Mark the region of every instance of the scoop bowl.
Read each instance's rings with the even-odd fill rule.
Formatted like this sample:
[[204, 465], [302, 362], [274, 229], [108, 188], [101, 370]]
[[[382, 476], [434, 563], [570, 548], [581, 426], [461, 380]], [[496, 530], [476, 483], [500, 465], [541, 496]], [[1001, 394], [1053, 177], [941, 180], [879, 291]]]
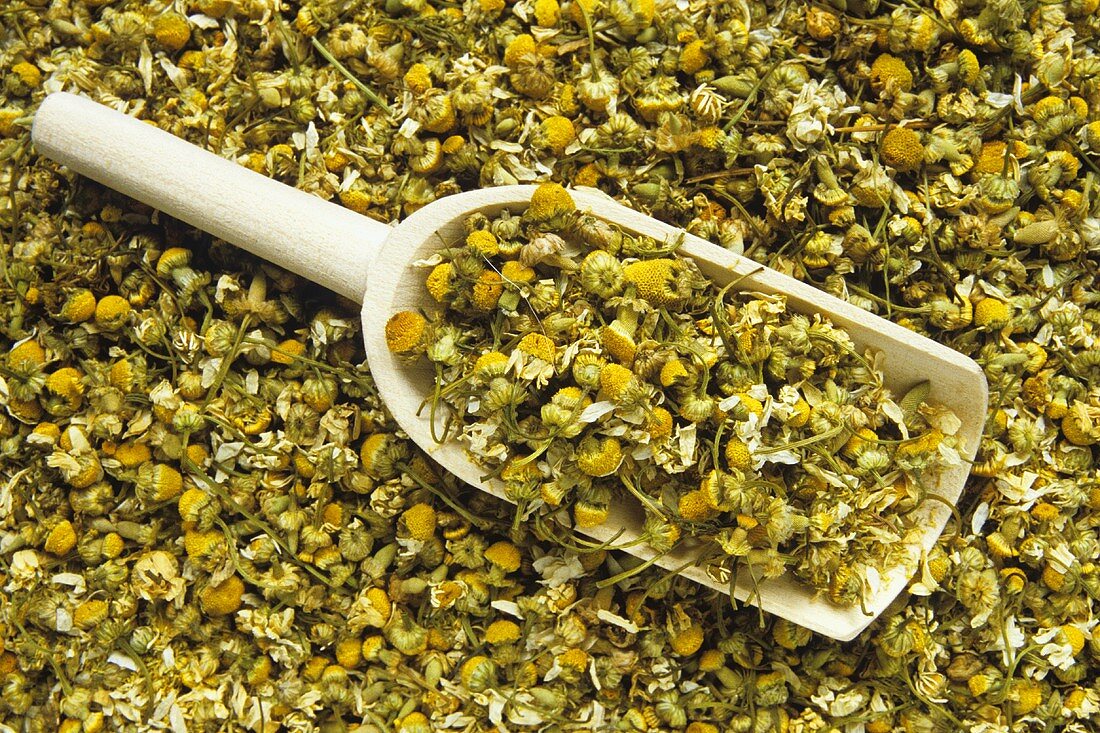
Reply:
[[[400, 362], [387, 349], [384, 328], [389, 316], [400, 310], [436, 307], [423, 286], [424, 270], [412, 264], [462, 237], [464, 218], [477, 211], [491, 217], [505, 209], [520, 212], [528, 205], [535, 186], [505, 186], [453, 195], [432, 202], [392, 227], [267, 178], [112, 109], [68, 93], [49, 94], [36, 113], [32, 136], [38, 151], [82, 174], [363, 304], [363, 336], [370, 369], [383, 400], [402, 430], [441, 466], [470, 485], [506, 500], [501, 482], [482, 479], [484, 472], [457, 442], [436, 443], [422, 405], [433, 388], [433, 373]], [[572, 190], [575, 205], [629, 232], [662, 241], [681, 240], [679, 254], [692, 258], [705, 275], [720, 286], [737, 279], [740, 289], [786, 296], [790, 311], [822, 315], [849, 333], [857, 346], [881, 352], [887, 385], [898, 395], [926, 379], [931, 385], [929, 399], [953, 410], [963, 423], [957, 435], [967, 462], [975, 455], [985, 419], [988, 388], [981, 368], [970, 358], [794, 279], [619, 204], [597, 190]], [[743, 569], [732, 585], [735, 596], [826, 636], [847, 641], [865, 629], [905, 589], [921, 555], [935, 544], [952, 513], [949, 505], [927, 500], [921, 507], [922, 538], [910, 548], [912, 562], [888, 572], [866, 600], [865, 609], [835, 605], [806, 586], [785, 577], [755, 585]], [[627, 544], [641, 535], [644, 517], [641, 507], [626, 501], [614, 503], [605, 524], [582, 532], [597, 540]], [[722, 592], [730, 592], [731, 583], [695, 563], [700, 547], [687, 539], [672, 552], [657, 558], [655, 564]], [[969, 462], [940, 471], [932, 490], [952, 506], [959, 500], [969, 472]], [[655, 554], [644, 542], [627, 551], [646, 561]]]

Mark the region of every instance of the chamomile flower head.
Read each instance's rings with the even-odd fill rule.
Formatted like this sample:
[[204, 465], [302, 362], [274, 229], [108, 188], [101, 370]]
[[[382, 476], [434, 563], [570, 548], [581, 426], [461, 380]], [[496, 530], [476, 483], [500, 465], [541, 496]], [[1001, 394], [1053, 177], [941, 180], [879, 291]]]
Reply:
[[538, 186], [532, 195], [531, 202], [526, 214], [528, 218], [535, 222], [550, 222], [576, 210], [576, 205], [569, 193], [558, 183], [543, 183]]
[[385, 337], [388, 348], [396, 354], [406, 354], [411, 353], [422, 347], [428, 327], [427, 321], [420, 313], [413, 311], [401, 311], [390, 318], [387, 322], [385, 329]]
[[904, 127], [896, 127], [891, 129], [884, 135], [880, 148], [880, 153], [882, 161], [900, 171], [905, 172], [916, 170], [924, 162], [924, 147], [922, 143], [920, 134], [914, 130]]

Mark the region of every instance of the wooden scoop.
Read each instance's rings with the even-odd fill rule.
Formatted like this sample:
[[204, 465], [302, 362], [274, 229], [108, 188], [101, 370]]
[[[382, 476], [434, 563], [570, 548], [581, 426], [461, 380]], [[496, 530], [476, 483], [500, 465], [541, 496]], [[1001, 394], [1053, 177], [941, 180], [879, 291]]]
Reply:
[[[401, 364], [387, 349], [383, 326], [397, 310], [435, 307], [423, 285], [424, 271], [410, 265], [463, 235], [462, 220], [477, 210], [491, 217], [503, 209], [522, 211], [529, 202], [534, 186], [507, 186], [452, 195], [428, 204], [396, 226], [389, 226], [267, 178], [196, 147], [154, 127], [83, 98], [58, 92], [42, 101], [31, 132], [38, 151], [80, 173], [363, 304], [363, 334], [372, 375], [392, 416], [414, 441], [446, 469], [473, 486], [505, 499], [501, 483], [480, 480], [485, 471], [471, 461], [459, 443], [436, 444], [427, 417], [416, 415], [434, 383], [431, 371]], [[987, 386], [979, 365], [963, 355], [814, 288], [621, 205], [597, 191], [572, 191], [576, 205], [632, 233], [648, 235], [659, 241], [682, 238], [680, 253], [695, 260], [705, 275], [720, 285], [737, 278], [742, 289], [785, 295], [792, 311], [821, 314], [849, 333], [858, 346], [882, 352], [887, 385], [899, 396], [919, 382], [931, 380], [930, 399], [952, 409], [961, 420], [962, 455], [971, 460], [981, 436], [987, 405]], [[870, 624], [906, 586], [921, 552], [934, 546], [952, 511], [940, 502], [927, 501], [922, 508], [925, 531], [919, 546], [912, 547], [913, 567], [894, 569], [867, 599], [866, 610], [836, 606], [796, 581], [784, 578], [760, 584], [756, 593], [746, 570], [738, 576], [734, 595], [815, 631], [840, 640], [849, 640]], [[601, 541], [631, 542], [641, 534], [644, 515], [641, 507], [624, 502], [613, 506], [606, 524], [583, 532]], [[656, 562], [667, 569], [684, 568], [682, 574], [705, 585], [728, 593], [731, 584], [692, 564], [700, 548], [687, 542]], [[968, 474], [968, 463], [944, 471], [933, 490], [952, 504], [958, 500]], [[641, 543], [628, 551], [649, 560], [655, 554]]]

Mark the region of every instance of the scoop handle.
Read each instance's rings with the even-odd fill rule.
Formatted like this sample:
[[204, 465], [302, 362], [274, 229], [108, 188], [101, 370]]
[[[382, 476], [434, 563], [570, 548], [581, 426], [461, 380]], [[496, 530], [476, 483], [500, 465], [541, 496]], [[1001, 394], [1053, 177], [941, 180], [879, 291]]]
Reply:
[[366, 276], [374, 253], [391, 231], [392, 227], [268, 178], [200, 148], [144, 122], [77, 95], [60, 92], [47, 95], [35, 115], [31, 135], [38, 152], [87, 177], [279, 265], [360, 303], [366, 291]]

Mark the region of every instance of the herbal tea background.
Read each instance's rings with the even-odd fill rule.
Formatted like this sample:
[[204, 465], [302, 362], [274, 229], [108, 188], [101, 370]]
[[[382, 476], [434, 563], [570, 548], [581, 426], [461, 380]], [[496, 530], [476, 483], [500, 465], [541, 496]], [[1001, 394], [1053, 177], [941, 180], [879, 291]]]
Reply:
[[[1100, 492], [1092, 447], [1100, 438], [1100, 348], [1096, 343], [1096, 262], [1100, 246], [1100, 65], [1097, 2], [716, 3], [615, 0], [308, 2], [205, 0], [150, 5], [123, 0], [7, 1], [0, 9], [0, 325], [4, 355], [0, 360], [0, 730], [463, 730], [912, 731], [1093, 730], [1100, 707], [1100, 631], [1093, 635], [1100, 580]], [[608, 585], [635, 561], [621, 554], [577, 553], [512, 525], [512, 509], [441, 474], [395, 430], [379, 403], [359, 345], [357, 306], [37, 158], [29, 143], [29, 123], [42, 96], [57, 89], [81, 92], [263, 173], [382, 220], [396, 220], [439, 196], [471, 188], [539, 180], [597, 187], [626, 202], [974, 356], [988, 373], [990, 418], [958, 516], [894, 607], [857, 641], [839, 644], [652, 569]]]

